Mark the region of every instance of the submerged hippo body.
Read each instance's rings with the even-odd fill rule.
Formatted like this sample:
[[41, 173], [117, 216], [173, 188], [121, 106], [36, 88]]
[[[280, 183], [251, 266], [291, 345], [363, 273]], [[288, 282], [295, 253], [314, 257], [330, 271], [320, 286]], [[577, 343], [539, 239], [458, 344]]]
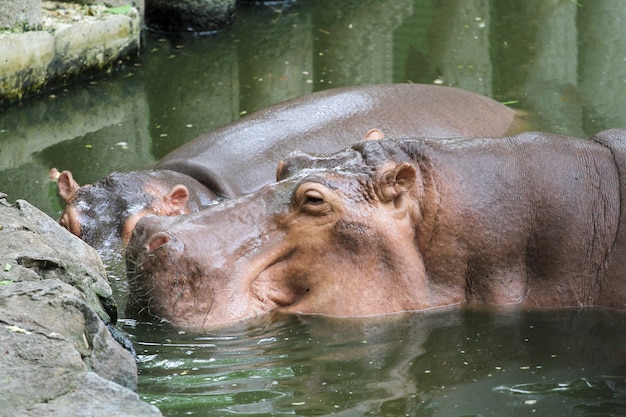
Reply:
[[[486, 97], [454, 88], [413, 84], [393, 84], [343, 88], [315, 93], [272, 106], [199, 137], [169, 154], [155, 165], [153, 169], [163, 171], [158, 180], [144, 172], [126, 174], [126, 181], [134, 184], [132, 193], [119, 187], [112, 191], [116, 195], [94, 194], [96, 188], [86, 189], [78, 184], [67, 170], [59, 180], [59, 192], [67, 204], [64, 216], [67, 228], [97, 248], [110, 240], [117, 230], [131, 230], [137, 218], [150, 213], [159, 215], [176, 214], [182, 210], [177, 203], [170, 207], [168, 195], [179, 182], [178, 177], [183, 174], [198, 182], [177, 194], [181, 196], [187, 195], [190, 200], [213, 202], [205, 196], [232, 197], [256, 190], [274, 179], [276, 164], [293, 150], [328, 153], [341, 149], [360, 139], [371, 129], [380, 129], [388, 137], [423, 135], [437, 138], [474, 136], [497, 137], [523, 130], [523, 122], [513, 110]], [[159, 205], [148, 204], [140, 193], [142, 189], [147, 193], [151, 191]], [[113, 218], [118, 222], [113, 225], [99, 222], [99, 218]], [[183, 207], [183, 212], [194, 211], [194, 206]], [[92, 215], [94, 205], [99, 207], [97, 216]], [[125, 224], [132, 214], [133, 222]], [[99, 185], [109, 181], [106, 177]], [[132, 207], [130, 212], [122, 206]], [[185, 202], [177, 198], [176, 203]]]
[[277, 183], [195, 214], [173, 218], [146, 217], [139, 222], [127, 251], [131, 287], [137, 300], [151, 312], [180, 326], [204, 328], [275, 311], [343, 316], [360, 316], [422, 309], [465, 303], [551, 307], [600, 305], [619, 309], [626, 307], [626, 244], [623, 197], [626, 166], [626, 131], [606, 131], [589, 140], [534, 133], [499, 139], [434, 140], [430, 139], [365, 141], [330, 156], [292, 155], [279, 166]]
[[222, 196], [233, 197], [252, 192], [274, 180], [277, 163], [291, 152], [328, 153], [340, 150], [363, 138], [369, 129], [379, 129], [387, 137], [422, 136], [436, 138], [471, 137], [498, 137], [521, 131], [522, 123], [513, 110], [486, 97], [455, 88], [415, 84], [392, 84], [341, 88], [315, 93], [272, 106], [199, 137], [167, 155], [155, 165], [155, 169], [168, 169], [187, 174], [200, 181]]

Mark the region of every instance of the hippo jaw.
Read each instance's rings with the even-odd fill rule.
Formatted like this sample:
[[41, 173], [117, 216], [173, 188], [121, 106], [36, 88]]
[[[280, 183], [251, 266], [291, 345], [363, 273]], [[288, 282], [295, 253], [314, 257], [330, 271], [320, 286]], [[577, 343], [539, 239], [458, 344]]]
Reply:
[[306, 172], [298, 177], [285, 179], [244, 197], [233, 199], [198, 213], [169, 220], [154, 217], [144, 218], [139, 222], [129, 246], [130, 263], [138, 267], [128, 276], [131, 284], [152, 313], [180, 326], [206, 328], [273, 312], [320, 314], [335, 316], [364, 316], [432, 307], [428, 302], [424, 265], [415, 243], [413, 191], [416, 169], [408, 163], [384, 165], [378, 171], [367, 168], [364, 172]]

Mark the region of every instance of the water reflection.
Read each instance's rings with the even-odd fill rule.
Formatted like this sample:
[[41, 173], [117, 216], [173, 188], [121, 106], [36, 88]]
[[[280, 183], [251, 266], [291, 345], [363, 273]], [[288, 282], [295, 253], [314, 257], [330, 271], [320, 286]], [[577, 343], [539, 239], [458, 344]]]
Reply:
[[312, 34], [314, 50], [313, 73], [316, 90], [342, 86], [394, 82], [394, 33], [406, 18], [412, 14], [413, 5], [411, 0], [360, 0], [344, 0], [340, 2], [325, 0], [319, 2], [313, 15], [314, 23]]
[[[496, 29], [500, 39], [493, 47], [506, 59], [502, 69], [511, 73], [499, 80], [525, 104], [532, 99], [535, 112], [541, 115], [546, 126], [554, 126], [558, 129], [566, 129], [576, 136], [585, 136], [585, 131], [581, 122], [581, 108], [582, 100], [578, 91], [578, 56], [579, 34], [576, 23], [579, 7], [575, 2], [562, 2], [558, 0], [542, 1], [533, 0], [522, 4], [513, 1], [497, 2], [496, 12], [502, 16]], [[514, 16], [510, 12], [513, 3], [517, 4], [518, 13]], [[542, 99], [535, 99], [539, 93]], [[588, 13], [586, 9], [582, 14]]]
[[25, 198], [55, 217], [60, 211], [48, 185], [47, 173], [50, 168], [71, 169], [80, 183], [92, 182], [114, 170], [126, 171], [142, 168], [195, 136], [271, 104], [318, 90], [356, 84], [399, 82], [439, 83], [461, 87], [511, 103], [541, 117], [541, 128], [556, 133], [586, 136], [603, 129], [626, 126], [626, 114], [622, 111], [626, 94], [626, 27], [620, 23], [626, 18], [626, 9], [612, 1], [510, 0], [483, 0], [436, 2], [428, 0], [330, 2], [301, 0], [285, 10], [259, 6], [241, 6], [237, 21], [230, 30], [208, 38], [169, 41], [147, 34], [139, 61], [128, 64], [117, 74], [62, 88], [52, 94], [0, 109], [0, 173], [3, 191], [11, 198]]
[[335, 319], [316, 316], [277, 317], [273, 323], [246, 323], [241, 326], [205, 334], [182, 333], [163, 325], [132, 323], [137, 349], [141, 358], [140, 389], [145, 399], [158, 405], [167, 416], [244, 414], [249, 415], [387, 415], [392, 416], [515, 415], [569, 416], [608, 412], [626, 413], [626, 353], [625, 347], [626, 314], [599, 310], [562, 310], [546, 312], [490, 311], [483, 309], [452, 309], [363, 319]]

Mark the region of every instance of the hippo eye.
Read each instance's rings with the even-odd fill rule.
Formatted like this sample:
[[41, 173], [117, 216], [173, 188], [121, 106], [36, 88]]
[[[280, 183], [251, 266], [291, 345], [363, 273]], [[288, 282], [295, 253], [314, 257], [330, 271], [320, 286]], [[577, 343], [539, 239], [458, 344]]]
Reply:
[[314, 184], [313, 186], [307, 185], [299, 188], [296, 193], [295, 200], [296, 203], [303, 212], [314, 215], [321, 215], [328, 212], [331, 208], [321, 191], [318, 184]]
[[305, 195], [304, 204], [316, 206], [316, 205], [320, 205], [324, 204], [324, 200], [322, 194], [317, 191], [313, 190], [309, 190]]

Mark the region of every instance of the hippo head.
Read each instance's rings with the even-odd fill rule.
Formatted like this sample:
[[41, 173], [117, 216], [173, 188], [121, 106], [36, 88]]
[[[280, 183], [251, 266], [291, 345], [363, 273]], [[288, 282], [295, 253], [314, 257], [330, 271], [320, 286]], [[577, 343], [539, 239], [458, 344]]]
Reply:
[[135, 225], [140, 218], [147, 214], [166, 215], [175, 215], [187, 213], [198, 207], [200, 199], [206, 204], [217, 197], [211, 193], [201, 193], [196, 191], [204, 187], [192, 179], [184, 175], [169, 171], [141, 171], [125, 173], [113, 173], [93, 184], [81, 186], [75, 181], [70, 171], [63, 171], [58, 177], [58, 192], [66, 205], [59, 222], [64, 227], [90, 245], [97, 249], [103, 249], [117, 242], [127, 243]]
[[136, 300], [151, 313], [182, 327], [206, 328], [273, 312], [320, 314], [335, 316], [361, 316], [428, 308], [424, 266], [416, 242], [415, 225], [421, 218], [419, 200], [424, 191], [419, 168], [406, 153], [390, 142], [392, 149], [383, 147], [380, 141], [358, 143], [351, 148], [328, 156], [292, 155], [278, 166], [277, 181], [251, 194], [230, 200], [198, 213], [170, 218], [147, 216], [138, 223], [127, 250], [127, 263], [131, 287]]

